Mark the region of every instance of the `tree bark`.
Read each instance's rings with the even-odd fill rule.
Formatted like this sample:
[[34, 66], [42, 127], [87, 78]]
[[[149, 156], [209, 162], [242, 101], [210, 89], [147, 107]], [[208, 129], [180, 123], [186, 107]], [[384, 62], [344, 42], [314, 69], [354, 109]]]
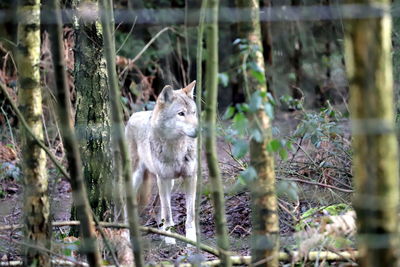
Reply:
[[122, 173], [124, 180], [126, 197], [128, 222], [130, 227], [130, 239], [134, 254], [135, 266], [139, 267], [144, 266], [144, 263], [142, 247], [140, 239], [139, 223], [137, 199], [132, 186], [132, 177], [131, 162], [124, 134], [124, 125], [122, 117], [122, 108], [119, 101], [121, 97], [118, 85], [117, 75], [115, 68], [115, 43], [112, 37], [111, 25], [114, 25], [114, 21], [113, 16], [111, 2], [110, 0], [101, 0], [100, 2], [102, 11], [101, 16], [101, 22], [103, 30], [104, 42], [104, 50], [107, 68], [112, 120], [113, 126], [113, 135], [121, 154], [121, 159], [123, 168]]
[[217, 245], [221, 252], [221, 266], [231, 266], [231, 261], [229, 255], [225, 253], [229, 251], [229, 242], [227, 232], [225, 209], [224, 191], [217, 159], [216, 142], [216, 123], [217, 105], [218, 83], [218, 66], [219, 62], [218, 57], [218, 10], [219, 0], [208, 0], [209, 18], [209, 22], [206, 27], [206, 42], [208, 55], [206, 63], [206, 96], [205, 119], [205, 142], [207, 163], [209, 171], [209, 178], [211, 183], [213, 204], [215, 209], [214, 218], [216, 223], [217, 241]]
[[[263, 105], [259, 105], [254, 111], [249, 114], [251, 124], [250, 133], [256, 131], [261, 133], [262, 138], [258, 139], [253, 136], [250, 141], [250, 167], [254, 168], [257, 174], [257, 178], [250, 183], [252, 198], [252, 223], [253, 227], [252, 234], [252, 263], [263, 262], [263, 266], [279, 266], [279, 219], [277, 209], [277, 199], [275, 189], [275, 181], [274, 160], [273, 156], [267, 149], [267, 145], [272, 140], [271, 123], [271, 119], [264, 110]], [[251, 20], [239, 23], [239, 34], [248, 40], [250, 47], [258, 47], [258, 49], [250, 49], [245, 64], [248, 66], [247, 61], [257, 65], [257, 69], [262, 70], [261, 76], [265, 74], [265, 67], [262, 46], [261, 32], [259, 18], [259, 6], [258, 1], [248, 0], [237, 0], [237, 7], [250, 11], [247, 17]], [[255, 93], [261, 98], [264, 104], [268, 101], [266, 96], [267, 89], [266, 78], [262, 79], [255, 77], [252, 71], [252, 67], [247, 67], [243, 80], [248, 102]]]
[[[273, 62], [273, 44], [271, 32], [272, 27], [272, 23], [269, 21], [264, 21], [260, 23], [261, 31], [261, 36], [263, 52], [264, 62], [265, 68], [266, 66], [265, 72], [267, 87], [270, 92], [274, 95], [276, 95], [274, 92], [273, 87], [273, 83], [272, 74], [268, 71], [270, 70], [267, 69], [272, 68]], [[272, 0], [261, 0], [260, 4], [262, 8], [271, 8], [272, 6]]]
[[375, 9], [379, 7], [382, 11], [380, 16], [365, 18], [357, 18], [346, 22], [345, 43], [345, 51], [346, 65], [350, 86], [350, 109], [353, 139], [352, 144], [354, 152], [353, 160], [356, 194], [354, 201], [354, 205], [357, 215], [358, 244], [360, 256], [360, 266], [398, 266], [398, 207], [399, 195], [397, 142], [395, 132], [393, 106], [393, 83], [391, 57], [391, 31], [390, 0], [375, 1], [369, 0], [356, 0], [351, 3], [367, 5]]
[[[18, 9], [18, 14], [21, 18], [18, 27], [18, 44], [16, 56], [16, 61], [18, 69], [19, 101], [22, 112], [27, 124], [38, 138], [43, 142], [43, 129], [41, 120], [42, 112], [42, 96], [40, 82], [40, 72], [39, 68], [40, 58], [40, 0], [33, 1], [20, 1]], [[24, 203], [25, 225], [25, 237], [28, 243], [34, 246], [43, 247], [49, 249], [51, 233], [49, 213], [48, 184], [46, 168], [46, 158], [45, 153], [36, 142], [32, 136], [28, 134], [24, 128], [20, 127], [22, 147], [23, 166], [24, 176]], [[26, 247], [25, 252], [24, 265], [29, 266], [37, 265], [40, 266], [50, 266], [50, 256], [32, 247]]]
[[101, 258], [96, 239], [94, 226], [92, 225], [93, 220], [83, 178], [81, 159], [76, 136], [72, 126], [72, 122], [71, 107], [69, 89], [67, 86], [64, 59], [64, 49], [62, 39], [62, 28], [60, 8], [57, 0], [50, 0], [46, 12], [56, 20], [56, 23], [47, 25], [50, 33], [51, 48], [54, 70], [56, 90], [56, 98], [58, 105], [58, 114], [60, 122], [60, 129], [65, 149], [70, 172], [72, 192], [75, 206], [77, 210], [78, 217], [81, 222], [81, 230], [82, 242], [81, 249], [86, 255], [90, 266], [101, 266]]
[[[81, 155], [85, 160], [83, 163], [83, 169], [85, 180], [88, 190], [88, 194], [90, 205], [96, 216], [101, 220], [108, 220], [106, 216], [112, 209], [111, 204], [111, 200], [113, 184], [111, 180], [113, 176], [112, 169], [112, 155], [110, 143], [110, 113], [106, 66], [103, 54], [103, 37], [100, 23], [88, 22], [80, 19], [75, 28], [75, 62], [74, 79], [77, 98], [75, 124], [80, 147]], [[86, 2], [91, 4], [96, 8], [98, 4], [96, 0], [87, 1], [86, 0], [76, 1], [76, 6]]]
[[[302, 69], [301, 65], [303, 50], [303, 45], [302, 41], [300, 37], [301, 32], [298, 30], [299, 26], [299, 21], [295, 21], [291, 23], [292, 31], [292, 36], [293, 45], [292, 50], [293, 48], [291, 59], [292, 66], [295, 74], [295, 80], [292, 86], [292, 95], [294, 99], [301, 99], [302, 95], [301, 89]], [[291, 0], [291, 5], [294, 7], [300, 6], [301, 4], [300, 0]]]

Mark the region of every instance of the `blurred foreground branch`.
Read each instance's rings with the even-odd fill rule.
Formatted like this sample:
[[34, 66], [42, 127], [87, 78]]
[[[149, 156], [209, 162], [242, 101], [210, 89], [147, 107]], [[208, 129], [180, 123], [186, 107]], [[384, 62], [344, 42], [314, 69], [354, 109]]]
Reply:
[[52, 12], [52, 17], [56, 18], [57, 23], [48, 25], [51, 41], [51, 47], [54, 70], [55, 81], [57, 90], [56, 96], [58, 104], [58, 114], [61, 126], [60, 129], [66, 153], [68, 164], [70, 170], [71, 184], [74, 202], [77, 212], [78, 217], [81, 222], [82, 248], [86, 255], [90, 266], [101, 266], [101, 258], [95, 235], [95, 229], [92, 223], [93, 221], [85, 186], [84, 184], [81, 159], [76, 136], [72, 124], [70, 94], [66, 79], [64, 56], [64, 49], [62, 37], [61, 17], [58, 0], [53, 0], [48, 2], [48, 12]]

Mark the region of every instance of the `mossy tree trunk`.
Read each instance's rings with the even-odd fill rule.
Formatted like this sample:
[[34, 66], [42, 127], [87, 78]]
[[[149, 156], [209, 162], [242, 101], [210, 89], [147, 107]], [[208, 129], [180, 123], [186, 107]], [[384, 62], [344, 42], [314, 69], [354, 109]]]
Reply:
[[[28, 133], [20, 126], [22, 146], [23, 165], [24, 177], [24, 200], [25, 232], [26, 242], [32, 245], [32, 247], [25, 247], [25, 266], [50, 266], [50, 256], [33, 247], [39, 247], [50, 248], [50, 242], [51, 232], [49, 212], [48, 183], [46, 169], [46, 158], [45, 153]], [[39, 139], [43, 141], [43, 129], [41, 120], [42, 112], [42, 96], [40, 84], [40, 72], [39, 68], [40, 58], [40, 0], [20, 0], [18, 10], [19, 19], [18, 32], [18, 44], [16, 58], [18, 70], [19, 100], [20, 108], [25, 118], [28, 125]]]
[[218, 83], [218, 71], [219, 67], [218, 52], [218, 12], [219, 0], [208, 0], [209, 22], [206, 26], [206, 43], [208, 56], [206, 63], [206, 94], [205, 117], [204, 123], [205, 133], [205, 143], [207, 163], [209, 171], [209, 178], [211, 183], [213, 204], [215, 209], [214, 216], [216, 224], [217, 240], [217, 245], [221, 252], [221, 266], [231, 266], [231, 261], [229, 255], [225, 252], [229, 251], [229, 243], [227, 231], [227, 226], [225, 212], [225, 206], [224, 191], [220, 171], [218, 165], [216, 146], [216, 125], [217, 105]]
[[[110, 215], [111, 207], [111, 200], [113, 184], [111, 180], [113, 176], [112, 169], [112, 155], [110, 143], [110, 113], [106, 66], [103, 51], [103, 39], [101, 25], [95, 22], [90, 22], [79, 19], [75, 28], [75, 61], [74, 80], [77, 98], [75, 121], [76, 129], [82, 157], [85, 159], [83, 163], [84, 170], [84, 175], [88, 193], [89, 201], [93, 211], [100, 220], [108, 220]], [[94, 6], [98, 5], [97, 0], [75, 0], [75, 6], [86, 3]]]
[[357, 214], [358, 244], [360, 255], [360, 266], [398, 266], [398, 207], [399, 195], [397, 142], [395, 134], [393, 104], [393, 83], [391, 57], [391, 31], [390, 0], [359, 0], [350, 2], [357, 4], [363, 4], [369, 6], [373, 9], [381, 8], [380, 16], [375, 16], [368, 18], [358, 18], [347, 21], [345, 36], [345, 54], [347, 71], [350, 85], [350, 111], [352, 123], [353, 147], [354, 153], [353, 160], [356, 194], [354, 201], [354, 206]]
[[[263, 262], [261, 266], [278, 266], [279, 262], [279, 219], [277, 209], [277, 199], [275, 189], [275, 183], [274, 160], [273, 155], [267, 150], [267, 146], [272, 137], [271, 126], [271, 118], [265, 112], [264, 105], [270, 105], [267, 95], [267, 85], [265, 75], [265, 67], [262, 46], [261, 32], [259, 18], [259, 5], [258, 1], [248, 0], [236, 0], [237, 7], [250, 11], [246, 18], [249, 20], [239, 23], [239, 33], [241, 38], [247, 39], [249, 46], [249, 51], [243, 60], [246, 67], [246, 73], [244, 73], [243, 82], [247, 95], [247, 99], [250, 103], [250, 98], [260, 98], [260, 105], [256, 106], [250, 106], [250, 111], [249, 116], [251, 124], [250, 132], [252, 135], [250, 142], [250, 167], [255, 169], [258, 177], [249, 183], [252, 196], [252, 223], [253, 227], [252, 236], [252, 263]], [[260, 75], [254, 75], [256, 71]]]

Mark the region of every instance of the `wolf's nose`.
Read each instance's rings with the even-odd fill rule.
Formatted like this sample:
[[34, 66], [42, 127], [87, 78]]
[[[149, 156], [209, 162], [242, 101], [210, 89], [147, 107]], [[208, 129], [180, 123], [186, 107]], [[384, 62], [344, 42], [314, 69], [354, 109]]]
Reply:
[[198, 131], [199, 130], [195, 129], [189, 133], [188, 136], [192, 138], [196, 138], [198, 133]]

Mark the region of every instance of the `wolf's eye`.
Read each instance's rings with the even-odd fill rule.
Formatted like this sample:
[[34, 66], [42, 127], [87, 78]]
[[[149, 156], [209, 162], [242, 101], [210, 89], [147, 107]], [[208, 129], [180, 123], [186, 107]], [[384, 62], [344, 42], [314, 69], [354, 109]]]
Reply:
[[181, 112], [178, 113], [179, 116], [185, 116], [185, 113], [181, 111]]

